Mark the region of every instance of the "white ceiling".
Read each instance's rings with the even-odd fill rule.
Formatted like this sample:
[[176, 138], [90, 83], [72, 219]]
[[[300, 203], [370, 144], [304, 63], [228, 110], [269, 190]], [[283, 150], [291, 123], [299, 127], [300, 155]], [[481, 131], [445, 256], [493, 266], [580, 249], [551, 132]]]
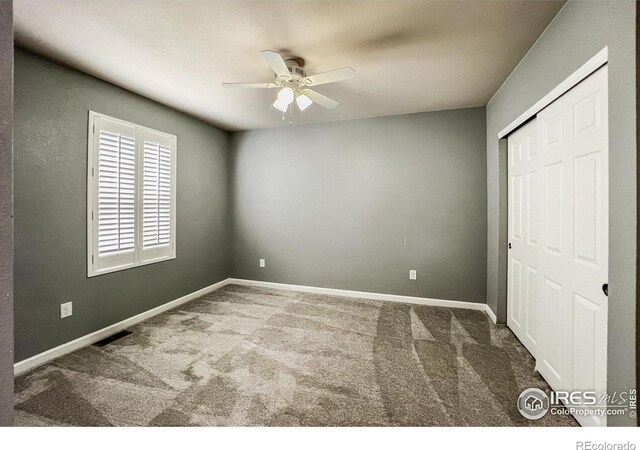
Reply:
[[308, 75], [350, 65], [356, 70], [356, 77], [348, 81], [317, 87], [316, 90], [342, 103], [332, 111], [315, 105], [294, 116], [294, 123], [309, 123], [485, 105], [562, 6], [562, 2], [548, 1], [291, 0], [14, 0], [16, 41], [18, 45], [193, 115], [228, 130], [285, 126], [278, 111], [269, 107], [276, 94], [271, 90], [222, 89], [221, 82], [271, 82], [275, 76], [259, 54], [264, 48], [304, 57]]

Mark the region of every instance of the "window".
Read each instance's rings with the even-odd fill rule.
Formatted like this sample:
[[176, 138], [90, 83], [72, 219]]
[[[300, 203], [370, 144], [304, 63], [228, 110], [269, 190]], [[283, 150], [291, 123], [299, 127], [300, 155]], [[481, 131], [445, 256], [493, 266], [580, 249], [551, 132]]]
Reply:
[[89, 116], [88, 177], [88, 208], [87, 212], [88, 234], [88, 277], [175, 258], [176, 239], [175, 232], [176, 168], [176, 137], [90, 111]]

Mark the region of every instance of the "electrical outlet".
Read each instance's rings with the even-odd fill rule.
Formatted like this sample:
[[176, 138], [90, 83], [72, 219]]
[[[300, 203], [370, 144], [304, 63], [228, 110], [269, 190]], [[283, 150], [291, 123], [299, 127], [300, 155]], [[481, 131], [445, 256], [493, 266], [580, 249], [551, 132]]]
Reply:
[[68, 317], [72, 315], [72, 302], [68, 302], [60, 305], [60, 318], [62, 319]]
[[416, 280], [417, 278], [417, 270], [410, 270], [409, 273], [409, 279], [412, 280]]
[[261, 259], [260, 258], [259, 263], [260, 268], [264, 268], [266, 267], [266, 263], [265, 259]]

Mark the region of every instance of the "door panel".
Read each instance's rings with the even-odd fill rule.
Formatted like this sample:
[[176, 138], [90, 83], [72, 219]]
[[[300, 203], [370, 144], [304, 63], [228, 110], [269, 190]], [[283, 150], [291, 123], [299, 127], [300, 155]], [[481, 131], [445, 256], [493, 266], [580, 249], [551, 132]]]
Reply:
[[595, 303], [587, 299], [576, 293], [573, 294], [573, 318], [574, 348], [574, 365], [583, 365], [584, 369], [576, 372], [573, 382], [575, 389], [588, 389], [595, 384], [595, 377], [594, 370], [596, 357], [595, 352], [595, 337], [597, 325], [597, 315], [601, 307]]
[[536, 308], [538, 284], [538, 273], [536, 269], [530, 266], [527, 266], [526, 283], [526, 298], [524, 303], [527, 309], [525, 316], [526, 323], [526, 327], [525, 329], [527, 338], [535, 345], [537, 340], [537, 322], [536, 320], [537, 312]]
[[549, 165], [545, 167], [545, 187], [544, 191], [546, 220], [545, 223], [545, 250], [550, 253], [557, 255], [561, 254], [561, 242], [563, 217], [562, 180], [562, 164], [558, 162]]
[[513, 209], [512, 220], [513, 227], [512, 232], [512, 237], [515, 239], [522, 240], [522, 176], [518, 175], [513, 177], [512, 180]]
[[598, 256], [601, 239], [600, 223], [598, 219], [602, 213], [598, 194], [600, 187], [600, 153], [598, 152], [578, 157], [574, 161], [574, 259], [584, 263], [598, 265]]
[[600, 106], [601, 97], [600, 92], [596, 90], [596, 92], [577, 102], [574, 106], [574, 137], [578, 137], [600, 128], [601, 119], [600, 118], [601, 104]]
[[522, 323], [521, 319], [522, 305], [522, 266], [519, 260], [512, 258], [511, 263], [512, 267], [511, 274], [513, 281], [511, 291], [511, 296], [512, 300], [510, 312], [510, 316], [511, 320], [516, 327], [521, 328]]
[[538, 212], [539, 206], [539, 202], [538, 200], [539, 196], [538, 171], [527, 172], [527, 235], [528, 243], [537, 247], [538, 241], [539, 217]]
[[[539, 168], [544, 172], [542, 199], [544, 205], [540, 210], [539, 225], [543, 231], [539, 238], [537, 266], [539, 276], [544, 280], [543, 305], [538, 316], [537, 369], [555, 390], [592, 390], [599, 394], [606, 392], [607, 298], [602, 291], [602, 285], [608, 281], [608, 159], [607, 68], [605, 65], [539, 113], [537, 117], [541, 148], [538, 157]], [[606, 417], [580, 415], [575, 418], [583, 425], [606, 425]], [[523, 264], [528, 264], [528, 259], [522, 259]]]
[[544, 279], [544, 315], [545, 325], [543, 333], [543, 347], [539, 350], [544, 353], [545, 357], [542, 362], [547, 366], [556, 381], [557, 385], [561, 385], [565, 378], [565, 370], [561, 365], [563, 357], [561, 343], [562, 338], [560, 333], [561, 329], [561, 317], [562, 287], [550, 279]]
[[536, 123], [534, 119], [508, 137], [509, 194], [509, 240], [510, 246], [508, 264], [507, 324], [530, 352], [535, 355], [537, 316], [536, 296], [538, 290], [537, 251], [540, 227], [538, 222], [540, 203], [538, 164], [539, 148]]
[[542, 127], [544, 131], [543, 138], [544, 146], [545, 150], [549, 150], [556, 146], [561, 142], [562, 138], [562, 126], [561, 119], [560, 115], [556, 115], [555, 117], [551, 117], [543, 122]]

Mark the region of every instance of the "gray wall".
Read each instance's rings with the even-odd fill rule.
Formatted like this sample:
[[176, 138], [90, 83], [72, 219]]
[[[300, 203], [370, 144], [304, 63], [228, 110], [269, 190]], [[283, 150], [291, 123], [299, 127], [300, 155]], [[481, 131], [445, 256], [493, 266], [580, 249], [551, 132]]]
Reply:
[[[630, 1], [594, 2], [569, 1], [563, 9], [487, 106], [488, 251], [487, 302], [503, 321], [506, 313], [506, 236], [507, 214], [506, 155], [499, 152], [497, 133], [552, 89], [605, 46], [609, 48], [610, 213], [608, 384], [609, 392], [629, 390], [635, 386], [635, 346], [636, 200], [636, 151], [635, 66], [636, 4]], [[611, 417], [609, 423], [634, 425], [635, 421], [628, 418]]]
[[0, 4], [0, 256], [0, 395], [0, 426], [11, 425], [13, 413], [13, 285], [12, 194], [12, 152], [13, 98], [13, 46], [12, 1], [2, 0]]
[[[477, 302], [485, 302], [486, 264], [486, 189], [485, 108], [466, 109], [241, 132], [234, 135], [231, 175], [234, 241], [232, 276], [243, 278], [294, 284]], [[409, 269], [418, 269], [418, 281], [409, 281]], [[267, 269], [259, 269], [259, 258], [266, 258]]]
[[[227, 278], [227, 175], [229, 135], [193, 118], [97, 79], [59, 65], [16, 48], [15, 63], [15, 269], [16, 362]], [[86, 277], [86, 190], [88, 109], [177, 135], [178, 140], [177, 183], [177, 259], [90, 278]], [[59, 320], [59, 303], [73, 300], [73, 317]]]

